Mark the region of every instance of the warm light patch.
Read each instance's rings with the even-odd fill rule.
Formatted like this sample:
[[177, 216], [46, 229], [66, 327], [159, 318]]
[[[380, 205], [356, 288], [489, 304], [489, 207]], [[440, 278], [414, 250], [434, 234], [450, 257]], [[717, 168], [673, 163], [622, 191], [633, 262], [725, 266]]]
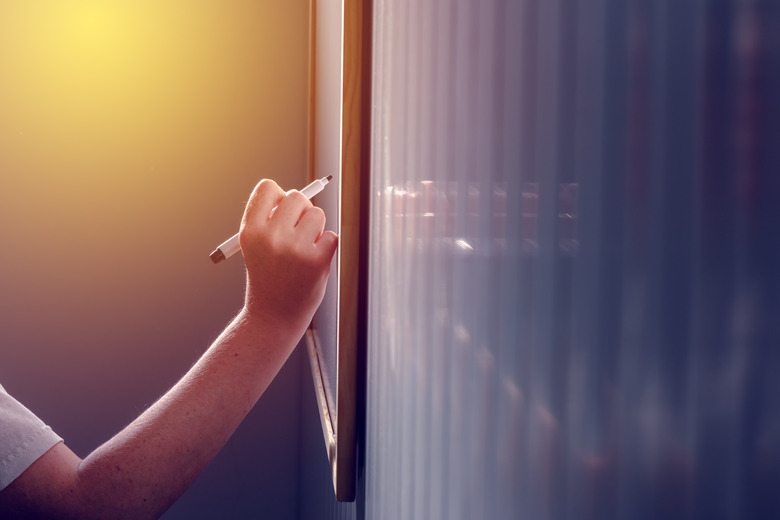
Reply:
[[143, 46], [144, 39], [138, 37], [143, 31], [143, 26], [134, 14], [121, 9], [121, 3], [109, 2], [62, 2], [48, 17], [49, 32], [41, 50], [49, 54], [47, 61], [51, 68], [48, 72], [62, 80], [61, 86], [69, 85], [73, 88], [81, 88], [95, 92], [107, 87], [117, 88], [132, 82], [141, 60], [149, 52]]
[[48, 110], [48, 117], [59, 115], [69, 117], [77, 110], [82, 117], [126, 115], [118, 106], [123, 104], [128, 108], [137, 108], [142, 102], [151, 102], [156, 95], [162, 94], [154, 88], [164, 83], [158, 74], [164, 71], [164, 64], [171, 61], [171, 44], [187, 35], [163, 31], [160, 22], [164, 22], [164, 11], [143, 3], [144, 7], [122, 2], [70, 1], [48, 3], [45, 10], [19, 10], [14, 29], [18, 46], [6, 50], [9, 59], [21, 69], [16, 76], [17, 94], [24, 94], [27, 99], [34, 99], [42, 109]]
[[[201, 233], [174, 205], [184, 203], [201, 207], [233, 178], [246, 177], [241, 189], [250, 190], [254, 179], [285, 174], [292, 168], [277, 166], [301, 155], [286, 135], [305, 121], [306, 93], [305, 75], [306, 17], [295, 14], [295, 5], [234, 0], [206, 1], [176, 0], [5, 0], [0, 3], [0, 237], [6, 241], [32, 235], [40, 262], [55, 245], [87, 255], [91, 249], [105, 254], [104, 235], [122, 231], [116, 248], [130, 249], [129, 240], [141, 237], [148, 244], [153, 229], [171, 236], [174, 219], [181, 219], [175, 232]], [[302, 20], [295, 28], [278, 23], [279, 19]]]
[[160, 178], [159, 157], [215, 149], [214, 130], [228, 128], [241, 135], [242, 129], [261, 122], [258, 112], [264, 85], [274, 76], [267, 35], [252, 30], [252, 18], [243, 11], [220, 2], [71, 0], [58, 2], [28, 0], [3, 3], [0, 8], [0, 133], [0, 157], [5, 168], [45, 154], [53, 166], [43, 174], [59, 178], [60, 165], [68, 162], [71, 182], [88, 181], [108, 175], [128, 175]]

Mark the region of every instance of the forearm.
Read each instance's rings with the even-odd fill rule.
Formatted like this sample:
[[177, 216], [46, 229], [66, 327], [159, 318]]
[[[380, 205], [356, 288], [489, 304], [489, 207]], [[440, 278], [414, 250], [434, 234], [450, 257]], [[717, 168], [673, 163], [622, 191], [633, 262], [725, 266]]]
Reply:
[[258, 184], [249, 201], [241, 224], [240, 241], [247, 269], [247, 291], [245, 308], [186, 375], [157, 402], [126, 428], [82, 461], [61, 442], [42, 456], [0, 494], [0, 514], [28, 518], [156, 518], [170, 506], [196, 478], [215, 456], [276, 375], [298, 341], [323, 297], [331, 262], [338, 244], [337, 234], [324, 230], [325, 215], [298, 192], [285, 193], [272, 181], [265, 180]]
[[231, 324], [192, 368], [174, 387], [130, 425], [87, 457], [79, 467], [78, 474], [80, 493], [89, 505], [98, 509], [105, 508], [115, 513], [126, 512], [130, 518], [155, 517], [167, 509], [198, 476], [218, 452], [276, 375], [294, 347], [301, 331], [284, 330], [271, 324], [259, 323], [243, 312]]

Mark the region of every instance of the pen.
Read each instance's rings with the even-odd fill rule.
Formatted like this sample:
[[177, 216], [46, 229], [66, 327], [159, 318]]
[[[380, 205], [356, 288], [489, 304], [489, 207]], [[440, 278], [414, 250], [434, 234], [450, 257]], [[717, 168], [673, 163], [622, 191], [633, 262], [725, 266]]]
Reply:
[[[239, 235], [237, 232], [236, 234], [224, 242], [213, 251], [209, 256], [214, 264], [220, 263], [228, 258], [240, 250]], [[309, 199], [310, 199], [324, 189], [324, 188], [332, 178], [332, 174], [320, 179], [316, 180], [301, 190], [301, 193]]]

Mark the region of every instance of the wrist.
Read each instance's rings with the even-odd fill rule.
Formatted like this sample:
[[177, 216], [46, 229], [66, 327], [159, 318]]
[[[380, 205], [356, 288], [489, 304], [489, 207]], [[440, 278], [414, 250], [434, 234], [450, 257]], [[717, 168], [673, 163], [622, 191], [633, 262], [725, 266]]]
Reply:
[[289, 345], [293, 348], [304, 334], [310, 320], [305, 322], [295, 322], [289, 314], [276, 312], [268, 308], [266, 300], [258, 302], [247, 298], [243, 307], [237, 316], [236, 321], [241, 324], [240, 326], [252, 331], [269, 342], [280, 345]]

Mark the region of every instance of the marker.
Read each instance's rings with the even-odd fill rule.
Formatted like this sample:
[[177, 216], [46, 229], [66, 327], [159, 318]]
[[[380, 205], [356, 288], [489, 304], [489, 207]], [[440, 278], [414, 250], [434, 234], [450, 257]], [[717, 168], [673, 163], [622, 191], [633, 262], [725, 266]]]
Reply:
[[[213, 252], [209, 255], [213, 263], [216, 264], [225, 260], [240, 250], [239, 238], [239, 234], [237, 233], [222, 244]], [[310, 199], [324, 189], [324, 188], [332, 178], [332, 175], [328, 175], [327, 177], [316, 180], [301, 190], [301, 193], [309, 199]]]

